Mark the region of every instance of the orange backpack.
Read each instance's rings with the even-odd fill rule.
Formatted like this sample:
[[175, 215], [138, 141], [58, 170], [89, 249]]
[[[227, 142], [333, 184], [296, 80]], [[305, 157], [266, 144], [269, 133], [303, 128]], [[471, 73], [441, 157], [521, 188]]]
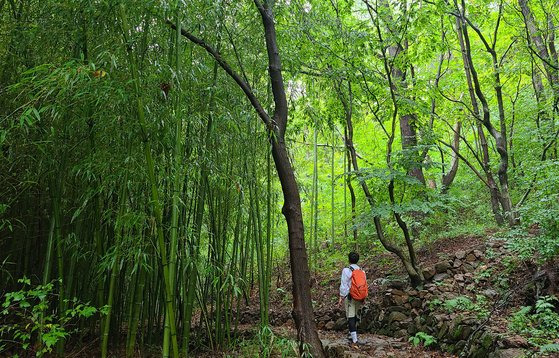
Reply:
[[366, 276], [364, 271], [360, 269], [354, 269], [350, 266], [350, 270], [352, 271], [350, 293], [350, 297], [357, 301], [363, 301], [368, 295], [368, 286], [366, 280]]

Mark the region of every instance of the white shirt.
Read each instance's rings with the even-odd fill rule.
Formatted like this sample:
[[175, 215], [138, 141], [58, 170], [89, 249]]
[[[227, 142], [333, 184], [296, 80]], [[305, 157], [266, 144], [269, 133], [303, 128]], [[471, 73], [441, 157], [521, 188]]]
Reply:
[[[346, 267], [342, 270], [340, 289], [339, 289], [341, 297], [345, 297], [349, 295], [351, 284], [352, 271], [350, 268]], [[359, 266], [355, 264], [351, 264], [350, 267], [351, 267], [355, 270], [360, 268]]]

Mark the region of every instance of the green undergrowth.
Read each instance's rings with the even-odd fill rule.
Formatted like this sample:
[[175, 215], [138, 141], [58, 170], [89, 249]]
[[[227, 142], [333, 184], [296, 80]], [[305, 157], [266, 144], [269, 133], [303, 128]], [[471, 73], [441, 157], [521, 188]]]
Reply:
[[508, 328], [512, 331], [527, 337], [529, 343], [538, 348], [544, 352], [559, 352], [559, 315], [556, 307], [559, 303], [559, 300], [554, 296], [544, 296], [538, 300], [534, 306], [526, 306], [522, 307], [511, 315], [508, 320]]
[[65, 299], [57, 312], [53, 313], [49, 312], [49, 308], [55, 300], [54, 287], [61, 282], [55, 281], [42, 285], [33, 286], [27, 277], [17, 280], [22, 286], [20, 290], [6, 293], [2, 296], [0, 315], [0, 353], [11, 351], [33, 351], [38, 356], [52, 352], [55, 346], [66, 340], [71, 336], [80, 332], [75, 323], [81, 318], [86, 319], [98, 314], [105, 315], [107, 311], [107, 305], [99, 309], [87, 303], [82, 303], [77, 298]]
[[[235, 346], [236, 347], [235, 351], [225, 354], [226, 357], [261, 357], [265, 358], [269, 357], [280, 358], [301, 357], [298, 353], [299, 346], [296, 340], [275, 334], [269, 327], [262, 327], [258, 331], [252, 338], [240, 340]], [[304, 346], [303, 348], [305, 352], [302, 357], [312, 357], [308, 352], [308, 347]]]

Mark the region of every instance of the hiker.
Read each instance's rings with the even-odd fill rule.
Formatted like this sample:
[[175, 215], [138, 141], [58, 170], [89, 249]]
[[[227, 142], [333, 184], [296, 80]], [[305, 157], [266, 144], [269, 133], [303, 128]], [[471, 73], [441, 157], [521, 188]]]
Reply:
[[368, 294], [368, 287], [366, 281], [366, 277], [365, 273], [357, 264], [359, 260], [359, 254], [355, 252], [350, 252], [348, 256], [349, 262], [350, 265], [342, 270], [338, 306], [340, 306], [344, 300], [346, 317], [348, 322], [349, 334], [349, 338], [353, 344], [358, 344], [357, 333], [357, 317], [364, 300]]

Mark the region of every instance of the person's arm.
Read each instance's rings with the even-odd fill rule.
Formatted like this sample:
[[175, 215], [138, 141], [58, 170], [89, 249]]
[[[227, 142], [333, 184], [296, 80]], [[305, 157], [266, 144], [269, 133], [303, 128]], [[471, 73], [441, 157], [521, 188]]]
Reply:
[[351, 271], [349, 268], [345, 268], [342, 270], [341, 281], [339, 291], [339, 297], [338, 306], [342, 303], [344, 298], [349, 294], [351, 282]]

